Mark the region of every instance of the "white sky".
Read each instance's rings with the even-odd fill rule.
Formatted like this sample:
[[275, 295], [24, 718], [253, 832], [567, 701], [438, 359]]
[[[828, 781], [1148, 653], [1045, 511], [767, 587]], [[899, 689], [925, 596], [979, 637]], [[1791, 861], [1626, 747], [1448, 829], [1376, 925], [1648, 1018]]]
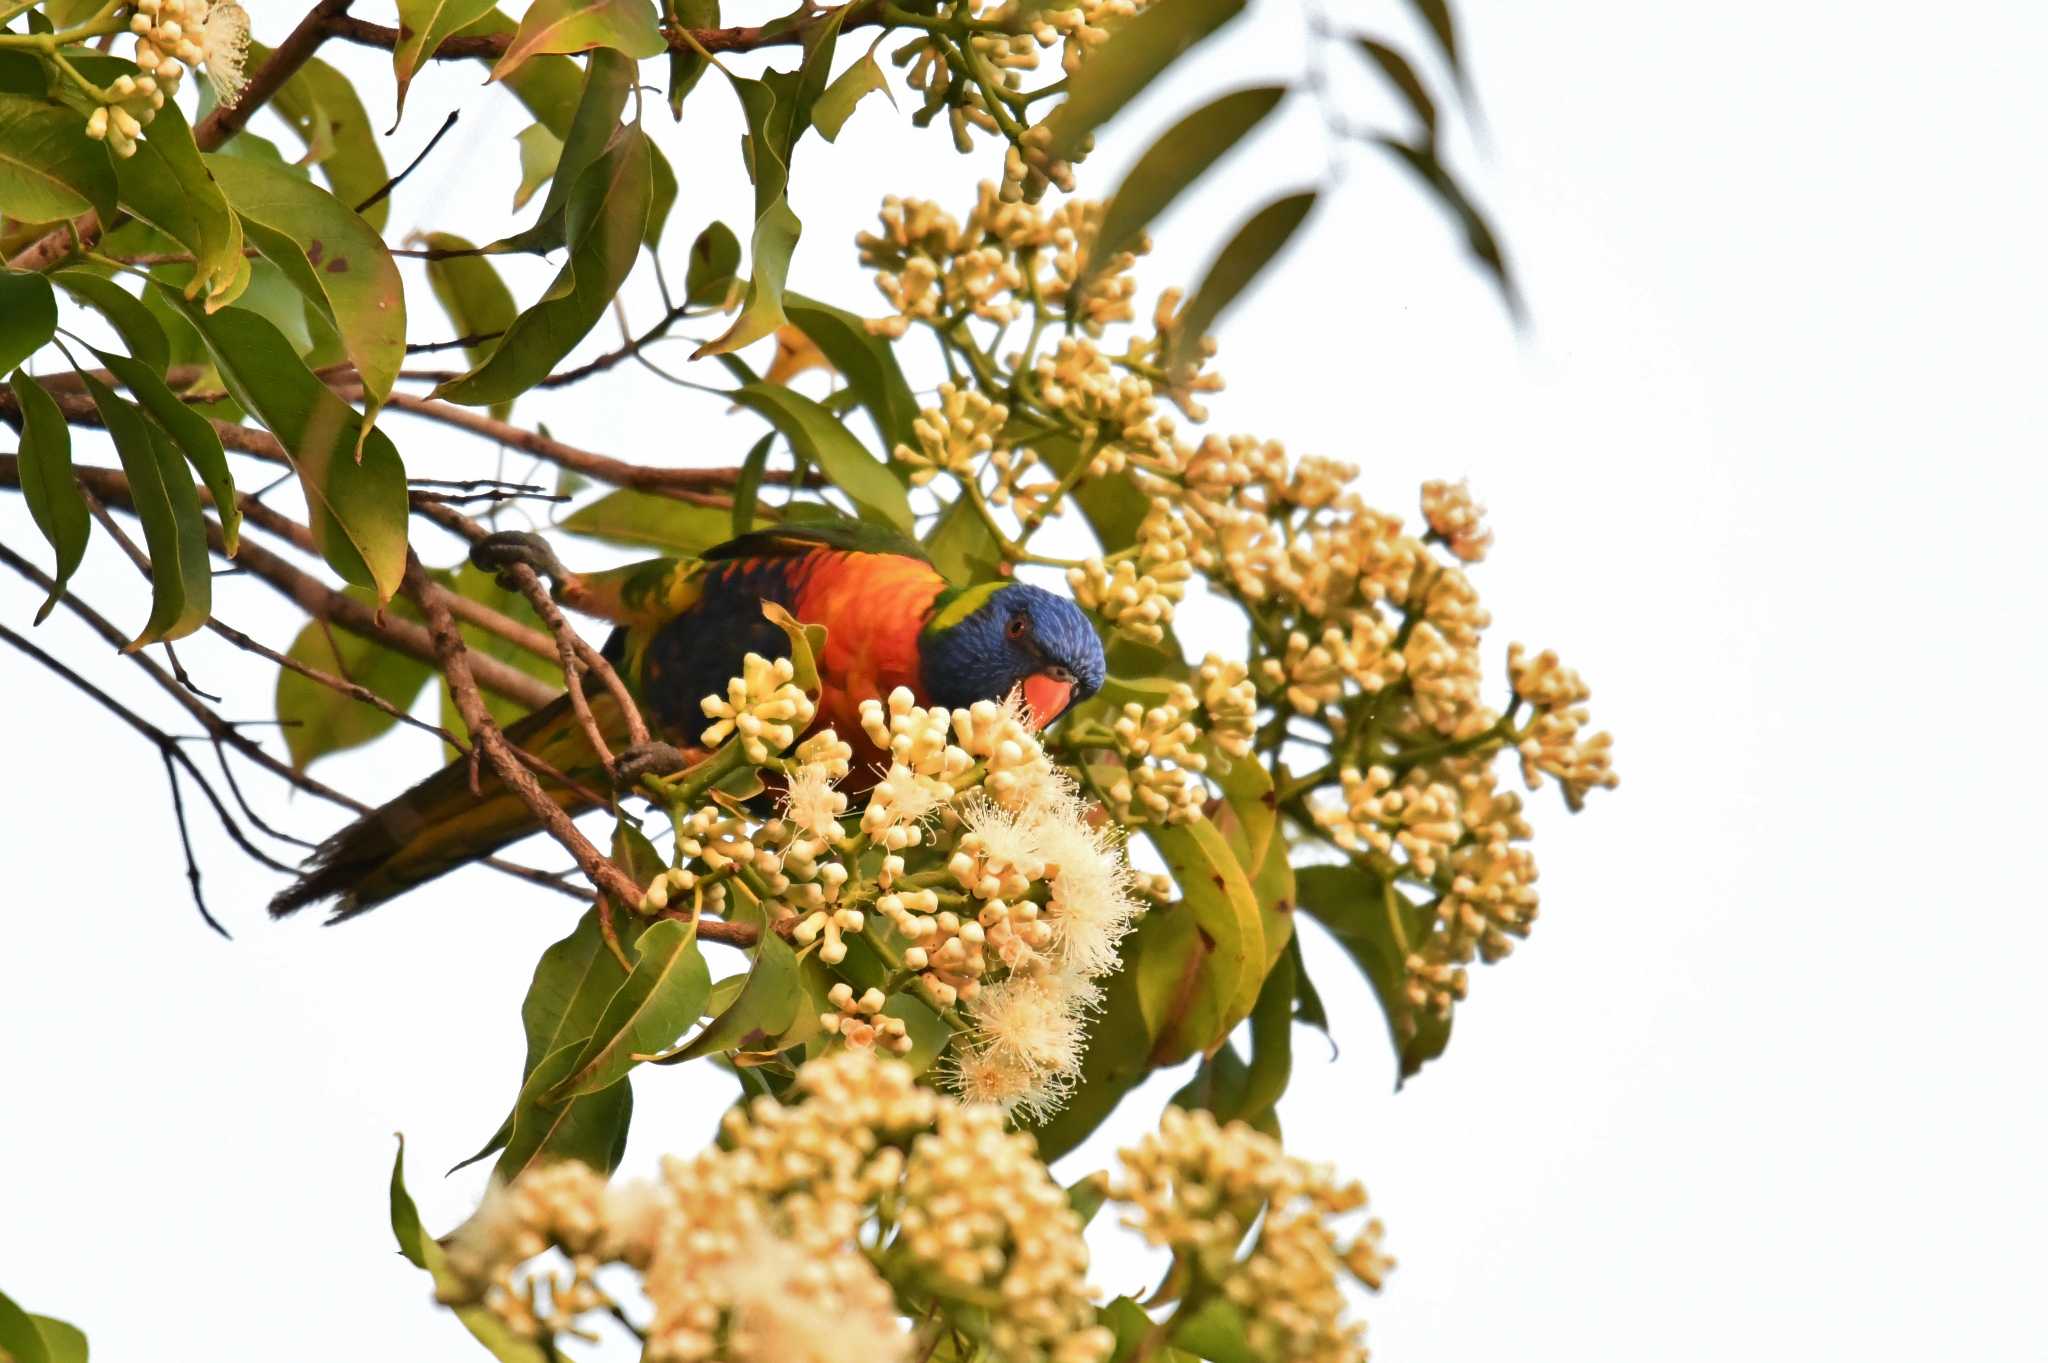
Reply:
[[[1536, 801], [1546, 911], [1531, 943], [1476, 978], [1448, 1056], [1397, 1097], [1370, 998], [1325, 941], [1309, 959], [1346, 1042], [1337, 1063], [1305, 1032], [1282, 1116], [1294, 1146], [1366, 1179], [1402, 1266], [1366, 1312], [1381, 1359], [2045, 1356], [2048, 1332], [2025, 1304], [2041, 1265], [2043, 926], [2038, 878], [2023, 871], [2041, 766], [2041, 387], [2048, 295], [2039, 261], [2042, 22], [2030, 6], [1973, 5], [1964, 24], [1901, 3], [1699, 6], [1469, 1], [1461, 8], [1488, 134], [1463, 160], [1520, 265], [1535, 322], [1516, 337], [1435, 212], [1389, 170], [1366, 160], [1262, 292], [1224, 324], [1215, 423], [1361, 463], [1368, 497], [1405, 513], [1423, 477], [1468, 475], [1493, 512], [1499, 544], [1478, 575], [1498, 636], [1557, 648], [1594, 683], [1596, 720], [1616, 733], [1623, 787], [1570, 820], [1549, 792]], [[198, 1348], [217, 1358], [457, 1357], [468, 1345], [392, 1247], [383, 1197], [395, 1130], [408, 1134], [414, 1193], [437, 1231], [465, 1212], [484, 1171], [436, 1177], [493, 1130], [519, 1073], [518, 1004], [537, 953], [574, 921], [569, 903], [475, 871], [340, 931], [263, 919], [277, 877], [251, 868], [198, 815], [210, 900], [238, 940], [216, 940], [190, 910], [155, 753], [17, 658], [3, 665], [17, 714], [0, 809], [10, 879], [0, 985], [9, 1079], [0, 1125], [0, 1286], [27, 1307], [77, 1321], [108, 1360]], [[834, 153], [809, 140], [797, 162], [798, 286], [860, 311], [877, 307], [850, 246], [885, 191], [965, 201], [986, 168], [864, 106]], [[630, 367], [521, 411], [575, 443], [650, 462], [727, 463], [756, 428]], [[392, 222], [493, 236], [516, 180], [509, 101], [491, 100], [395, 196]], [[1289, 174], [1321, 168], [1315, 118], [1299, 110], [1162, 225], [1149, 286], [1190, 281], [1220, 235]], [[1212, 81], [1299, 66], [1295, 10], [1271, 0], [1256, 23], [1118, 126], [1083, 183], [1102, 193], [1165, 117]], [[745, 222], [733, 103], [714, 76], [695, 93], [669, 259], [710, 216]], [[695, 1066], [641, 1078], [628, 1173], [707, 1137], [726, 1085]], [[409, 732], [318, 771], [361, 794], [395, 793], [431, 759], [431, 741]], [[247, 718], [270, 713], [267, 670], [203, 637], [180, 650], [196, 677]], [[386, 156], [401, 165], [477, 79], [463, 66], [423, 77]], [[38, 636], [173, 727], [170, 708], [60, 613]], [[487, 449], [394, 415], [388, 423], [415, 472], [488, 471]], [[76, 586], [131, 627], [145, 609], [128, 564], [99, 537]], [[292, 627], [262, 587], [224, 579], [222, 617], [283, 647]], [[376, 118], [389, 108], [389, 74], [374, 52], [342, 51]], [[280, 819], [324, 833], [330, 812], [248, 777]], [[0, 498], [0, 538], [41, 551], [18, 498]], [[1147, 1286], [1130, 1257], [1106, 1258], [1096, 1280], [1112, 1292]], [[20, 628], [36, 599], [7, 581], [0, 612]], [[414, 337], [449, 334], [420, 288]], [[295, 8], [265, 2], [258, 35], [275, 40]], [[1107, 1158], [1108, 1138], [1063, 1166], [1070, 1176]], [[1139, 1101], [1112, 1135], [1151, 1119]]]

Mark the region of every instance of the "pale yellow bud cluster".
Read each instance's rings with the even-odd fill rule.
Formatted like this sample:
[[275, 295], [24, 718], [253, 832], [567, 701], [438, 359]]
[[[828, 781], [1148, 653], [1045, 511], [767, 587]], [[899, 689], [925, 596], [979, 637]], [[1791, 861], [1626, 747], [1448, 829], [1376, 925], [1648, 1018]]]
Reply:
[[1313, 715], [1342, 699], [1347, 683], [1369, 694], [1382, 690], [1404, 675], [1406, 664], [1403, 655], [1391, 650], [1397, 633], [1389, 623], [1370, 610], [1352, 612], [1349, 632], [1330, 624], [1315, 641], [1298, 629], [1288, 634], [1281, 656], [1260, 659], [1259, 674], [1268, 687], [1279, 692], [1297, 714]]
[[1103, 478], [1123, 473], [1133, 462], [1152, 467], [1169, 467], [1174, 460], [1172, 419], [1159, 411], [1150, 382], [1138, 375], [1118, 372], [1108, 357], [1087, 339], [1063, 339], [1052, 354], [1040, 356], [1032, 375], [1038, 403], [1076, 424], [1084, 433], [1083, 448], [1090, 451], [1089, 476]]
[[1464, 479], [1454, 483], [1431, 479], [1422, 485], [1421, 502], [1424, 518], [1434, 536], [1440, 539], [1454, 556], [1466, 563], [1482, 562], [1493, 541], [1493, 533], [1483, 525], [1485, 507], [1474, 502]]
[[1163, 290], [1156, 303], [1153, 318], [1153, 337], [1148, 344], [1133, 337], [1125, 362], [1143, 361], [1166, 371], [1162, 392], [1191, 422], [1207, 421], [1209, 411], [1197, 401], [1197, 395], [1219, 392], [1226, 386], [1222, 375], [1206, 369], [1218, 350], [1214, 337], [1206, 335], [1196, 338], [1184, 358], [1170, 363], [1174, 348], [1180, 344], [1181, 310], [1185, 293], [1177, 287]]
[[[122, 74], [106, 89], [113, 101], [95, 108], [88, 118], [86, 132], [93, 140], [104, 140], [117, 156], [132, 156], [143, 128], [151, 123], [166, 101], [167, 95], [175, 93], [177, 76], [169, 73], [161, 78], [147, 74], [137, 77]], [[174, 73], [178, 68], [172, 63], [168, 69]]]
[[1243, 664], [1210, 653], [1196, 671], [1197, 697], [1207, 721], [1208, 736], [1218, 749], [1233, 757], [1250, 756], [1256, 734], [1256, 720], [1259, 703], [1257, 689]]
[[173, 94], [185, 67], [203, 68], [220, 102], [226, 107], [234, 104], [246, 82], [245, 69], [249, 40], [249, 16], [235, 0], [135, 0], [135, 12], [129, 27], [136, 37], [135, 63], [146, 75], [154, 77], [165, 95]]
[[980, 392], [944, 382], [938, 389], [939, 406], [924, 409], [911, 425], [918, 446], [896, 445], [893, 458], [911, 467], [910, 482], [921, 487], [942, 470], [966, 481], [974, 478], [982, 462], [992, 454], [1009, 418], [1008, 408], [985, 397]]
[[940, 1110], [933, 1131], [915, 1137], [904, 1173], [900, 1246], [927, 1273], [989, 1296], [989, 1342], [1005, 1363], [1103, 1363], [1115, 1349], [1115, 1335], [1097, 1323], [1086, 1280], [1088, 1260], [1079, 1217], [1037, 1157], [1031, 1136], [1009, 1130], [1000, 1108], [948, 1105]]
[[1151, 644], [1159, 644], [1194, 571], [1187, 558], [1190, 533], [1165, 498], [1156, 498], [1137, 532], [1137, 559], [1121, 558], [1111, 568], [1099, 556], [1068, 572], [1068, 580], [1077, 602], [1129, 637]]
[[1582, 732], [1591, 715], [1580, 703], [1590, 698], [1590, 690], [1575, 671], [1562, 667], [1554, 652], [1547, 651], [1530, 659], [1520, 643], [1510, 644], [1508, 666], [1516, 696], [1532, 705], [1536, 712], [1517, 745], [1525, 781], [1532, 791], [1540, 785], [1541, 774], [1548, 773], [1558, 780], [1569, 808], [1578, 809], [1592, 788], [1614, 788], [1619, 780], [1612, 768], [1612, 737], [1603, 731], [1586, 737]]
[[957, 783], [974, 763], [968, 753], [949, 742], [953, 717], [946, 709], [917, 706], [910, 690], [899, 687], [884, 701], [863, 701], [859, 718], [870, 741], [890, 754], [891, 766], [871, 792], [862, 820], [862, 830], [891, 853], [916, 845], [922, 840], [921, 825], [931, 814], [957, 794]]
[[1498, 790], [1490, 764], [1458, 777], [1462, 818], [1469, 835], [1451, 854], [1452, 889], [1436, 905], [1442, 935], [1428, 944], [1452, 962], [1465, 963], [1475, 955], [1488, 963], [1509, 955], [1513, 939], [1526, 938], [1538, 913], [1537, 866], [1524, 843], [1533, 835], [1516, 794]]
[[1018, 810], [1052, 804], [1070, 795], [1070, 784], [1060, 777], [1025, 717], [1022, 696], [1014, 694], [1001, 703], [983, 701], [953, 713], [953, 730], [958, 747], [985, 765], [984, 788], [1005, 809]]
[[1459, 793], [1449, 785], [1430, 779], [1423, 770], [1412, 771], [1397, 782], [1393, 771], [1377, 766], [1364, 774], [1349, 766], [1340, 772], [1339, 782], [1344, 804], [1339, 808], [1316, 806], [1315, 819], [1341, 848], [1355, 851], [1366, 847], [1388, 856], [1398, 847], [1416, 874], [1426, 880], [1435, 876], [1438, 864], [1464, 836]]
[[[1346, 1246], [1332, 1221], [1365, 1206], [1364, 1190], [1286, 1154], [1278, 1142], [1237, 1121], [1220, 1127], [1209, 1112], [1168, 1108], [1157, 1132], [1120, 1153], [1121, 1175], [1112, 1182], [1111, 1196], [1130, 1207], [1123, 1220], [1152, 1243], [1184, 1257], [1246, 1317], [1246, 1336], [1254, 1356], [1279, 1363], [1363, 1363], [1362, 1326], [1345, 1321], [1340, 1270], [1375, 1289], [1393, 1264], [1379, 1250], [1380, 1227], [1371, 1223]], [[1242, 1259], [1238, 1251], [1256, 1224], [1259, 1232]]]
[[[1446, 735], [1456, 734], [1479, 712], [1483, 675], [1475, 646], [1453, 642], [1428, 621], [1414, 627], [1401, 656], [1413, 697], [1413, 713], [1420, 723]], [[1483, 716], [1490, 723], [1491, 714]]]
[[820, 1025], [829, 1033], [839, 1036], [849, 1048], [869, 1050], [877, 1047], [896, 1055], [906, 1055], [914, 1046], [901, 1019], [884, 1015], [886, 998], [879, 989], [870, 988], [857, 998], [848, 984], [841, 982], [833, 986], [826, 996], [833, 1009], [820, 1014]]
[[729, 680], [726, 696], [709, 695], [700, 702], [704, 715], [714, 721], [701, 735], [705, 746], [715, 748], [736, 732], [748, 761], [759, 765], [793, 744], [815, 715], [815, 706], [803, 689], [794, 683], [794, 665], [787, 657], [771, 660], [750, 652], [743, 661], [743, 676]]
[[1123, 823], [1150, 822], [1168, 824], [1187, 822], [1200, 814], [1208, 793], [1201, 777], [1208, 760], [1193, 748], [1201, 733], [1188, 716], [1197, 708], [1193, 692], [1184, 685], [1177, 685], [1168, 700], [1150, 708], [1133, 701], [1125, 705], [1111, 726], [1119, 752], [1125, 757], [1124, 772], [1113, 781], [1106, 793], [1115, 816]]

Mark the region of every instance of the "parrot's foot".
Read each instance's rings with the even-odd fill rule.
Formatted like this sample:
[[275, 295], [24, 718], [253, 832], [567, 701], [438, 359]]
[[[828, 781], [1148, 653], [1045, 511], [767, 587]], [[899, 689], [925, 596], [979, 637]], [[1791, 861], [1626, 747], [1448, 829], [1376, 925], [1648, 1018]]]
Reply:
[[687, 768], [691, 764], [682, 752], [670, 744], [656, 740], [630, 747], [618, 755], [614, 763], [613, 772], [615, 782], [621, 789], [630, 789], [637, 786], [643, 778], [670, 776]]
[[516, 586], [509, 579], [509, 569], [516, 565], [523, 565], [558, 586], [569, 580], [571, 576], [543, 537], [532, 532], [507, 531], [493, 533], [474, 543], [470, 552], [470, 562], [479, 568], [496, 575], [499, 585], [511, 590]]

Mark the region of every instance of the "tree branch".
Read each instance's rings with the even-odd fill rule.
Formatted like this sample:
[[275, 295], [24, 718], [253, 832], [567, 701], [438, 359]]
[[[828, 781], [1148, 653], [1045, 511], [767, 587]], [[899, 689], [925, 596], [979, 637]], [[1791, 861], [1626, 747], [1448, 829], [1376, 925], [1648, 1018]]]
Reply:
[[[744, 26], [728, 28], [689, 28], [664, 32], [670, 51], [691, 52], [700, 47], [708, 53], [746, 51], [769, 47], [802, 45], [834, 10], [823, 10], [793, 25]], [[431, 56], [433, 60], [464, 60], [496, 61], [508, 49], [512, 33], [456, 35], [445, 40]], [[349, 42], [391, 50], [402, 40], [399, 30], [343, 16], [327, 21], [327, 34]], [[883, 7], [879, 0], [858, 0], [846, 17], [842, 30], [881, 25]]]

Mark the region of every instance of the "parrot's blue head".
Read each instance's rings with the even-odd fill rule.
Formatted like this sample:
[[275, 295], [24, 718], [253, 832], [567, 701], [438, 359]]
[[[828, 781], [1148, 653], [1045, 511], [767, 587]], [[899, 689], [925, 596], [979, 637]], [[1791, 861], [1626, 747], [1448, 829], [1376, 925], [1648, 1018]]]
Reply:
[[1101, 642], [1085, 615], [1071, 600], [1025, 583], [987, 584], [943, 597], [920, 639], [924, 691], [934, 704], [959, 709], [983, 700], [1000, 701], [1019, 689], [1041, 728], [1100, 689], [1106, 672]]

